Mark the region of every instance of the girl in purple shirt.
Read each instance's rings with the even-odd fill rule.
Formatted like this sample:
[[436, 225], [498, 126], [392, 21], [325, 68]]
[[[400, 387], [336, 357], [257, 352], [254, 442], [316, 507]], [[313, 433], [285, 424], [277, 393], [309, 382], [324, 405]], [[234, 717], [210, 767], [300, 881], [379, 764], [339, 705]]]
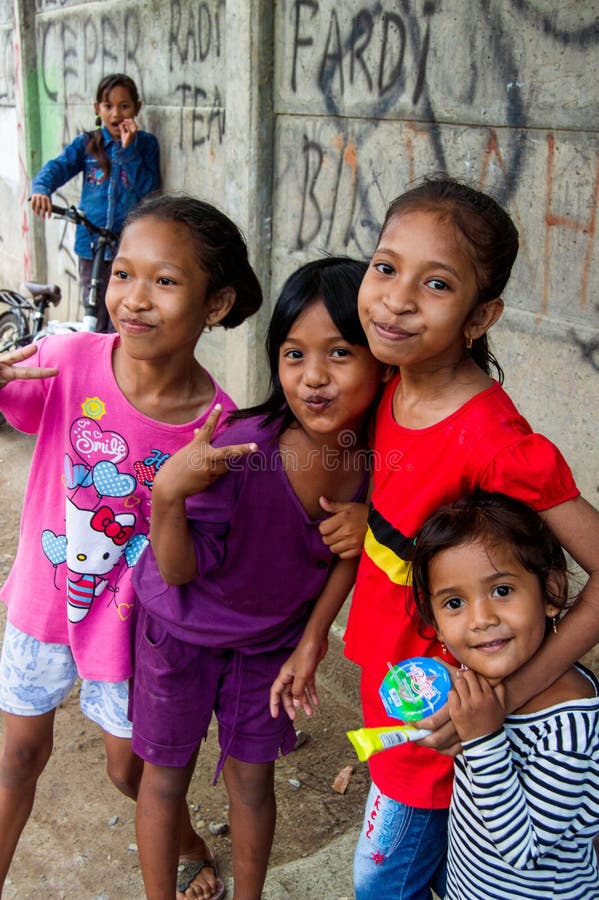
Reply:
[[[166, 461], [155, 481], [151, 525], [151, 541], [136, 570], [134, 583], [139, 599], [132, 698], [135, 751], [145, 760], [137, 813], [137, 840], [147, 896], [174, 900], [179, 840], [177, 811], [188, 787], [198, 751], [214, 712], [218, 721], [222, 769], [230, 801], [235, 897], [261, 897], [275, 826], [274, 759], [294, 748], [293, 724], [283, 709], [274, 718], [269, 711], [270, 686], [302, 636], [302, 658], [295, 663], [311, 672], [325, 653], [328, 628], [352, 584], [356, 567], [349, 535], [342, 512], [346, 504], [365, 499], [368, 476], [367, 425], [385, 369], [371, 355], [357, 316], [357, 293], [366, 265], [346, 258], [328, 258], [303, 266], [286, 281], [274, 311], [267, 341], [273, 389], [267, 402], [237, 415], [223, 437], [209, 443], [219, 415], [214, 412], [189, 445]], [[223, 443], [250, 446], [250, 455], [212, 463], [212, 456]], [[324, 526], [325, 511], [335, 513]]]

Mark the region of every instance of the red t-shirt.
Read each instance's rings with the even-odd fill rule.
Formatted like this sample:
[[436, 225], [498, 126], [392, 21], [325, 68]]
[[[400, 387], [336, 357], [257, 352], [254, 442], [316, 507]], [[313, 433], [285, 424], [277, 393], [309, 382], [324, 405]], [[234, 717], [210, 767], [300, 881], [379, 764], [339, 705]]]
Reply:
[[[368, 528], [345, 636], [347, 656], [362, 667], [362, 697], [365, 726], [396, 725], [397, 721], [387, 717], [377, 691], [389, 665], [414, 656], [442, 656], [442, 650], [432, 630], [419, 625], [410, 612], [412, 594], [406, 561], [407, 549], [426, 518], [439, 507], [465, 496], [477, 488], [509, 494], [541, 512], [579, 496], [571, 471], [557, 448], [545, 437], [534, 433], [498, 383], [478, 394], [447, 418], [428, 428], [414, 430], [399, 426], [393, 419], [392, 402], [399, 375], [387, 387], [379, 407], [374, 444], [374, 484]], [[406, 744], [374, 755], [369, 761], [371, 776], [378, 787], [388, 796], [412, 806], [424, 808], [443, 808], [449, 805], [452, 784], [453, 760], [428, 749]]]

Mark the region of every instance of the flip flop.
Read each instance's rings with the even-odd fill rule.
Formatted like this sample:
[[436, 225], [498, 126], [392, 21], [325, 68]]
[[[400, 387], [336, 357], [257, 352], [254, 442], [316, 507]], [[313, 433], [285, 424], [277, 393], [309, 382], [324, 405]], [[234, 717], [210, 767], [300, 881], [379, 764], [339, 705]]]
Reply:
[[178, 892], [185, 893], [196, 877], [203, 868], [213, 868], [216, 880], [216, 887], [215, 892], [211, 895], [210, 900], [222, 900], [226, 893], [226, 886], [218, 877], [218, 872], [214, 856], [210, 853], [210, 857], [197, 860], [189, 860], [180, 862], [177, 871], [177, 884], [176, 888]]

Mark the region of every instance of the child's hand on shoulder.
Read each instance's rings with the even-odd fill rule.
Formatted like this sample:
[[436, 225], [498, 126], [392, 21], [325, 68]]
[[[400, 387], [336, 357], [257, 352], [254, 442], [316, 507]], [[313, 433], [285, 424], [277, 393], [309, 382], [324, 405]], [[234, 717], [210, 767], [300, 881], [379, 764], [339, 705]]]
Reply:
[[40, 379], [48, 377], [55, 377], [59, 371], [55, 368], [16, 366], [15, 364], [33, 356], [38, 348], [32, 344], [25, 347], [10, 351], [0, 355], [0, 388], [15, 380], [29, 380]]
[[458, 670], [453, 687], [448, 696], [448, 707], [451, 718], [462, 742], [468, 741], [495, 732], [502, 726], [506, 716], [506, 694], [504, 686], [500, 684], [493, 686], [482, 676], [470, 670]]
[[252, 443], [225, 446], [216, 448], [210, 444], [223, 409], [218, 403], [208, 416], [203, 426], [195, 431], [194, 436], [190, 442], [170, 457], [160, 469], [154, 484], [154, 491], [173, 500], [179, 500], [203, 491], [226, 472], [228, 460], [255, 452], [258, 448], [256, 444]]
[[343, 559], [354, 558], [359, 556], [362, 550], [367, 529], [368, 507], [367, 503], [345, 502], [335, 502], [321, 496], [319, 500], [321, 507], [331, 515], [319, 524], [319, 530], [323, 541], [333, 552]]

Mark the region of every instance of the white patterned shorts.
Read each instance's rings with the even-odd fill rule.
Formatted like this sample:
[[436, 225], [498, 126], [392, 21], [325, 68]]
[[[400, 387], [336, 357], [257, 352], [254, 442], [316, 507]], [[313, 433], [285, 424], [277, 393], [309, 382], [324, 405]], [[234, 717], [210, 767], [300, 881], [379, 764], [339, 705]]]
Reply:
[[[42, 642], [26, 634], [7, 622], [0, 660], [0, 709], [15, 715], [32, 716], [44, 714], [56, 708], [67, 697], [79, 677], [70, 647], [66, 645]], [[131, 738], [132, 726], [127, 717], [128, 707], [128, 680], [114, 683], [82, 679], [81, 683], [80, 704], [84, 715], [101, 726], [108, 733], [117, 737]]]

